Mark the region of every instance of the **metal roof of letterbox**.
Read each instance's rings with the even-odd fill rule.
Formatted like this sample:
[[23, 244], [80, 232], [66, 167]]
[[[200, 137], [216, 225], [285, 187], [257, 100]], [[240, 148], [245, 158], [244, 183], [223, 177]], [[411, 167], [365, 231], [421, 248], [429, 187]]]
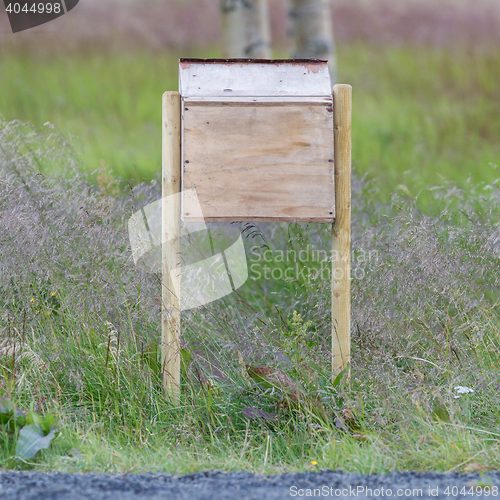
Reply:
[[293, 97], [332, 97], [332, 86], [326, 60], [312, 59], [262, 60], [256, 59], [179, 59], [179, 90], [184, 100], [210, 100], [214, 98], [232, 100], [240, 98], [259, 97], [282, 98]]

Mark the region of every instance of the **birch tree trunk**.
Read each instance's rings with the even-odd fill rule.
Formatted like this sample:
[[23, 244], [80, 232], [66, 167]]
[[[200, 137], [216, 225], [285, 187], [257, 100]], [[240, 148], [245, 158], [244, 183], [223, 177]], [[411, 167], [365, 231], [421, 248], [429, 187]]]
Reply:
[[336, 84], [337, 74], [335, 46], [333, 36], [333, 28], [331, 18], [331, 0], [290, 0], [289, 16], [292, 26], [292, 32], [295, 46], [293, 56], [295, 58], [315, 58], [328, 60], [332, 83]]
[[270, 39], [270, 26], [268, 5], [267, 0], [220, 0], [220, 8], [222, 16], [222, 27], [223, 57], [228, 58], [257, 58], [268, 59], [272, 57]]

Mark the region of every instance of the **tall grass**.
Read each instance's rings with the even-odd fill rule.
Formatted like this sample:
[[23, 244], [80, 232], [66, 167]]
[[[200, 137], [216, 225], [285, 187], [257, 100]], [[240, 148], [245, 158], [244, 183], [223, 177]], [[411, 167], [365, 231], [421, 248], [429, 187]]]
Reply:
[[[441, 176], [464, 185], [470, 175], [475, 182], [494, 180], [497, 176], [491, 165], [499, 164], [500, 100], [497, 82], [500, 76], [499, 38], [500, 10], [495, 1], [461, 2], [413, 0], [408, 2], [377, 0], [369, 2], [349, 0], [335, 3], [334, 15], [341, 82], [352, 84], [354, 89], [353, 161], [357, 171], [378, 180], [379, 199], [387, 202], [392, 191], [402, 183], [412, 192], [404, 173], [409, 171], [424, 184], [442, 183]], [[193, 56], [218, 56], [217, 3], [173, 0], [123, 3], [87, 2], [69, 15], [51, 24], [56, 32], [48, 34], [43, 27], [13, 36], [2, 36], [0, 51], [0, 113], [8, 120], [18, 119], [40, 126], [50, 120], [65, 137], [76, 136], [72, 142], [90, 173], [103, 163], [134, 183], [153, 178], [160, 168], [161, 120], [160, 97], [164, 91], [177, 89], [177, 58]], [[285, 35], [287, 26], [285, 2], [273, 2], [273, 28], [277, 56], [287, 56], [291, 51]]]
[[[60, 415], [63, 430], [51, 449], [25, 465], [12, 458], [12, 441], [0, 436], [0, 466], [77, 471], [161, 470], [179, 472], [218, 468], [273, 472], [312, 469], [311, 459], [323, 467], [370, 473], [402, 469], [463, 471], [469, 465], [499, 468], [499, 302], [500, 253], [498, 160], [499, 108], [498, 10], [493, 3], [441, 2], [438, 9], [429, 2], [339, 2], [335, 11], [341, 80], [354, 86], [353, 159], [357, 176], [353, 183], [353, 356], [350, 377], [330, 378], [329, 226], [318, 224], [250, 224], [233, 226], [244, 233], [250, 275], [244, 287], [213, 304], [182, 314], [183, 347], [192, 359], [183, 369], [181, 402], [176, 406], [162, 392], [159, 373], [160, 277], [133, 265], [126, 227], [129, 216], [159, 197], [161, 92], [176, 88], [177, 56], [216, 55], [213, 28], [199, 29], [187, 40], [181, 27], [207, 21], [217, 10], [203, 11], [193, 2], [150, 2], [148, 11], [138, 3], [122, 6], [118, 17], [108, 4], [86, 2], [80, 12], [109, 26], [97, 38], [89, 23], [71, 24], [77, 16], [63, 18], [73, 36], [62, 52], [56, 37], [38, 30], [3, 42], [0, 62], [0, 251], [0, 396], [12, 397], [19, 406]], [[285, 55], [283, 2], [275, 2], [272, 21], [282, 40], [279, 51]], [[165, 5], [170, 9], [171, 28], [164, 31]], [[475, 392], [459, 395], [457, 386], [473, 388]]]
[[[441, 183], [443, 177], [464, 185], [470, 175], [475, 182], [495, 179], [497, 174], [492, 166], [499, 164], [500, 148], [497, 138], [500, 134], [500, 99], [497, 83], [500, 70], [499, 52], [468, 52], [464, 50], [422, 49], [415, 47], [368, 48], [364, 46], [339, 47], [339, 67], [342, 81], [352, 84], [354, 89], [353, 141], [353, 161], [357, 171], [378, 179], [379, 199], [386, 200], [400, 183], [412, 190], [404, 173], [409, 171], [424, 184]], [[161, 166], [160, 97], [166, 89], [176, 89], [177, 64], [175, 55], [156, 55], [137, 52], [124, 55], [75, 55], [69, 59], [57, 57], [12, 56], [0, 59], [0, 73], [10, 76], [0, 81], [0, 111], [7, 120], [20, 119], [41, 126], [50, 120], [65, 137], [76, 136], [72, 143], [90, 172], [100, 168], [101, 161], [134, 183], [155, 177]]]
[[496, 170], [500, 157], [499, 143], [494, 139], [500, 130], [499, 114], [495, 104], [499, 102], [498, 87], [492, 83], [500, 76], [500, 61], [495, 54], [461, 50], [451, 52], [440, 49], [383, 49], [375, 54], [359, 46], [340, 53], [345, 73], [344, 79], [353, 85], [354, 98], [353, 129], [353, 161], [358, 171], [369, 174], [371, 178], [376, 178], [385, 200], [396, 186], [403, 184], [415, 195], [413, 184], [404, 174], [408, 171], [413, 182], [418, 179], [425, 184], [440, 184], [446, 179], [457, 181], [463, 188], [469, 176], [474, 182], [494, 180], [498, 174]]
[[138, 53], [131, 55], [109, 57], [96, 54], [82, 54], [69, 58], [62, 57], [8, 56], [0, 60], [0, 73], [9, 77], [1, 79], [3, 86], [1, 112], [7, 118], [28, 121], [40, 126], [49, 121], [56, 125], [58, 132], [68, 137], [77, 136], [72, 141], [90, 173], [101, 167], [101, 161], [137, 182], [146, 177], [151, 178], [161, 165], [161, 150], [158, 146], [161, 142], [160, 124], [161, 114], [161, 94], [168, 89], [177, 89], [176, 74], [177, 70], [175, 57]]
[[[0, 256], [3, 346], [16, 344], [16, 350], [2, 350], [0, 395], [12, 397], [20, 406], [56, 412], [62, 418], [63, 430], [52, 449], [27, 466], [61, 470], [164, 470], [182, 472], [218, 467], [269, 472], [309, 469], [312, 459], [322, 466], [369, 473], [409, 468], [424, 470], [462, 470], [470, 462], [498, 468], [499, 311], [498, 300], [500, 259], [498, 209], [500, 190], [498, 183], [474, 184], [464, 191], [451, 184], [431, 191], [438, 215], [423, 214], [417, 200], [403, 192], [382, 206], [369, 197], [370, 185], [355, 179], [353, 243], [353, 353], [351, 379], [339, 377], [332, 383], [329, 366], [329, 280], [319, 272], [328, 264], [329, 227], [320, 224], [243, 226], [249, 261], [255, 265], [245, 286], [224, 299], [183, 314], [183, 348], [193, 356], [183, 375], [183, 396], [176, 406], [161, 391], [158, 360], [160, 293], [159, 277], [134, 267], [127, 238], [126, 221], [133, 212], [160, 196], [157, 182], [141, 184], [120, 195], [110, 172], [101, 171], [97, 188], [79, 168], [68, 145], [49, 128], [39, 132], [18, 122], [2, 122], [0, 133]], [[258, 277], [271, 254], [271, 269], [298, 268], [300, 272], [288, 280]], [[17, 466], [6, 443], [0, 450], [1, 466]], [[473, 387], [474, 393], [458, 395], [456, 386]], [[277, 252], [295, 249], [288, 262]]]

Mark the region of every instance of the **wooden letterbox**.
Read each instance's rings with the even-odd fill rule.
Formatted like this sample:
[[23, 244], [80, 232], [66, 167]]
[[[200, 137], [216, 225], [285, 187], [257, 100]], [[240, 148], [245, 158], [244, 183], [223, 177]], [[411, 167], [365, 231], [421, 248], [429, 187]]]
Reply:
[[[334, 142], [332, 88], [326, 60], [212, 60], [180, 59], [179, 88], [181, 96], [181, 155], [182, 217], [184, 221], [290, 221], [333, 222], [335, 215], [334, 182]], [[195, 191], [199, 202], [192, 197]]]
[[179, 92], [166, 92], [163, 97], [162, 264], [162, 375], [165, 388], [177, 401], [180, 389], [180, 332], [181, 326], [180, 299], [180, 249], [181, 217], [185, 222], [208, 221], [293, 221], [332, 222], [332, 373], [334, 377], [350, 366], [350, 233], [351, 209], [351, 86], [338, 84], [332, 90], [326, 60], [208, 60], [180, 59]]

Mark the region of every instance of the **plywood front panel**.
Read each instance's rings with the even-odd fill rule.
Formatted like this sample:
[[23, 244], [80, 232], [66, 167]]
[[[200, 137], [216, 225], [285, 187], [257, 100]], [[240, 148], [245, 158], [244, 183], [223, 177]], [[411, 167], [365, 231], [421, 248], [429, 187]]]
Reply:
[[[183, 102], [183, 191], [196, 189], [204, 220], [259, 221], [285, 220], [329, 222], [334, 220], [333, 129], [332, 104], [323, 102], [288, 103], [284, 102], [269, 103], [241, 102]], [[199, 210], [195, 209], [190, 197], [183, 198], [183, 220], [200, 220]]]

